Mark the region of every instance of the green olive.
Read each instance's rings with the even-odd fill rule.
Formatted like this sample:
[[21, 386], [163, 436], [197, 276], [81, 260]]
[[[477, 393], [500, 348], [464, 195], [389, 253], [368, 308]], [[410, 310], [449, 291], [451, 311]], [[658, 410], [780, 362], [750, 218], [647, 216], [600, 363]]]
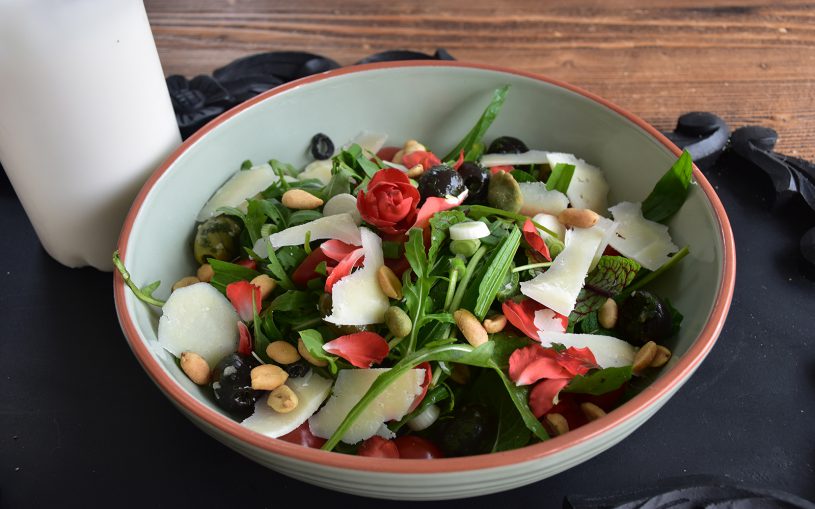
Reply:
[[488, 189], [487, 200], [489, 205], [513, 213], [518, 213], [522, 207], [523, 199], [520, 188], [516, 180], [510, 173], [504, 172], [498, 172], [490, 178]]
[[206, 220], [197, 227], [193, 248], [196, 261], [200, 264], [206, 263], [208, 259], [213, 258], [218, 260], [229, 261], [240, 255], [239, 239], [242, 229], [241, 225], [233, 219], [223, 214]]
[[396, 306], [390, 306], [385, 313], [385, 322], [390, 332], [396, 337], [404, 337], [411, 333], [412, 327], [412, 321], [406, 312], [402, 309]]

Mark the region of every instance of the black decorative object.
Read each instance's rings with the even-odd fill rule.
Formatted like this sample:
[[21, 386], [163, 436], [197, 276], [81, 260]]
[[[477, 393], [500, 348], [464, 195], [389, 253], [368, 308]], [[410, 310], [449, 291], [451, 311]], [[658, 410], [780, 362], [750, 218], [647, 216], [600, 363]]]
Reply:
[[[263, 92], [287, 82], [341, 67], [336, 61], [319, 55], [305, 52], [266, 52], [241, 58], [214, 71], [213, 76], [201, 75], [189, 80], [182, 76], [174, 75], [166, 79], [181, 134], [184, 140], [205, 124], [230, 108]], [[360, 60], [357, 64], [401, 60], [455, 60], [445, 49], [437, 49], [433, 55], [404, 50], [394, 50], [378, 53]]]
[[[778, 138], [776, 131], [767, 127], [751, 126], [736, 129], [731, 136], [729, 149], [738, 156], [756, 167], [769, 177], [775, 194], [775, 203], [776, 209], [798, 199], [815, 213], [815, 165], [802, 159], [788, 156], [773, 151]], [[815, 226], [802, 236], [800, 243], [800, 251], [802, 256], [811, 266], [815, 266]]]
[[701, 167], [708, 167], [713, 165], [727, 145], [729, 132], [729, 127], [723, 119], [709, 112], [690, 112], [679, 117], [675, 131], [663, 133], [674, 143], [689, 152], [694, 162]]
[[599, 496], [567, 496], [563, 503], [563, 509], [658, 509], [679, 508], [688, 509], [718, 508], [739, 509], [815, 509], [815, 504], [794, 495], [779, 490], [761, 489], [739, 485], [726, 477], [710, 476], [690, 476], [662, 481], [659, 486], [641, 489], [624, 491], [614, 494]]

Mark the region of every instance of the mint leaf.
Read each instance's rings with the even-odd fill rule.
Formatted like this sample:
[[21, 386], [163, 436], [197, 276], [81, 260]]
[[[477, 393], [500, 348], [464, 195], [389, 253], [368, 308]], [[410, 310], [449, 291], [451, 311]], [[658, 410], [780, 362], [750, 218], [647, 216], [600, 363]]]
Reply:
[[[497, 116], [501, 109], [506, 98], [509, 87], [509, 84], [494, 90], [490, 104], [486, 108], [479, 119], [473, 127], [465, 136], [441, 161], [447, 161], [456, 160], [463, 149], [465, 156], [472, 156], [476, 151], [473, 150], [476, 145], [481, 143], [483, 138], [490, 126]], [[470, 161], [475, 159], [469, 159], [465, 157], [465, 160]]]
[[620, 256], [602, 256], [597, 266], [588, 276], [585, 284], [579, 295], [575, 308], [570, 318], [570, 322], [581, 319], [586, 315], [599, 309], [608, 297], [615, 296], [633, 281], [641, 267], [638, 263], [631, 259]]
[[664, 222], [677, 212], [681, 207], [688, 195], [693, 166], [690, 154], [685, 150], [677, 160], [657, 183], [652, 191], [642, 203], [642, 212], [644, 217], [649, 220], [659, 222]]
[[596, 370], [586, 375], [576, 375], [562, 391], [566, 392], [578, 393], [596, 395], [601, 395], [617, 389], [630, 379], [632, 375], [632, 366], [625, 366], [621, 367], [614, 367]]
[[547, 190], [556, 190], [565, 194], [568, 188], [575, 171], [575, 166], [571, 164], [557, 163], [553, 169], [546, 183]]

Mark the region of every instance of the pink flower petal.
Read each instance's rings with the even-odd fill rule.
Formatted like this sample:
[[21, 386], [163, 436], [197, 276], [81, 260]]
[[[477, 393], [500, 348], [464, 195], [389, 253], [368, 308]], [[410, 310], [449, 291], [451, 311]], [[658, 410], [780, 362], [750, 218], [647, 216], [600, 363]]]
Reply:
[[516, 381], [516, 385], [530, 385], [542, 379], [572, 379], [572, 374], [559, 364], [558, 360], [554, 358], [543, 357], [533, 361], [521, 372]]
[[237, 323], [239, 331], [239, 343], [237, 352], [243, 355], [251, 355], [252, 351], [252, 340], [250, 332], [247, 325], [244, 322], [240, 321]]
[[494, 166], [490, 168], [490, 171], [493, 175], [499, 172], [504, 172], [509, 173], [515, 169], [512, 165], [500, 165], [498, 166]]
[[408, 168], [412, 168], [418, 164], [422, 164], [423, 168], [427, 170], [433, 167], [441, 164], [441, 162], [436, 155], [428, 151], [416, 151], [409, 154], [403, 155], [402, 160], [403, 165]]
[[452, 164], [453, 169], [458, 170], [463, 163], [464, 161], [464, 151], [465, 150], [461, 149], [459, 155], [459, 156], [456, 162]]
[[254, 319], [253, 306], [253, 294], [255, 307], [259, 314], [262, 302], [260, 288], [244, 280], [231, 283], [226, 287], [226, 295], [244, 322], [250, 322]]
[[350, 274], [353, 268], [362, 262], [364, 251], [362, 248], [357, 248], [340, 261], [333, 269], [327, 277], [325, 285], [325, 292], [331, 293], [333, 288], [334, 284], [344, 277]]
[[502, 311], [510, 323], [529, 337], [534, 340], [540, 342], [538, 334], [538, 328], [535, 323], [536, 312], [545, 308], [543, 305], [531, 299], [525, 299], [519, 302], [509, 300], [505, 301], [502, 305]]
[[516, 382], [525, 368], [535, 361], [542, 358], [555, 358], [555, 352], [550, 349], [547, 349], [538, 344], [516, 349], [510, 356], [508, 361], [509, 367], [509, 375], [510, 379]]
[[424, 228], [429, 224], [430, 218], [436, 213], [441, 211], [448, 210], [460, 205], [467, 198], [468, 190], [465, 189], [458, 197], [447, 198], [435, 197], [429, 197], [418, 211], [418, 215], [413, 227]]
[[548, 247], [538, 230], [530, 219], [527, 219], [522, 228], [525, 241], [539, 254], [545, 258], [548, 262], [552, 260]]
[[335, 261], [339, 262], [349, 254], [360, 247], [356, 246], [334, 239], [322, 243], [319, 247], [327, 257]]
[[536, 310], [534, 314], [533, 326], [535, 327], [536, 331], [553, 332], [565, 332], [568, 326], [568, 317], [560, 314], [548, 308], [542, 307], [542, 309]]
[[563, 388], [569, 383], [570, 379], [548, 379], [540, 382], [533, 387], [529, 394], [529, 403], [530, 409], [537, 418], [540, 418], [548, 412], [554, 405], [554, 399]]
[[600, 368], [593, 354], [589, 348], [580, 348], [570, 347], [562, 352], [558, 353], [556, 359], [557, 363], [570, 373], [570, 378], [575, 375], [583, 375], [592, 369]]
[[349, 361], [353, 365], [359, 368], [370, 368], [372, 364], [380, 364], [389, 353], [389, 347], [387, 342], [378, 334], [367, 331], [341, 336], [323, 345], [325, 351]]
[[421, 402], [424, 398], [426, 394], [430, 384], [432, 380], [432, 372], [430, 363], [426, 361], [415, 367], [418, 369], [425, 369], [425, 376], [424, 380], [422, 384], [422, 390], [421, 394], [417, 395], [410, 407], [409, 406], [408, 413], [409, 413], [416, 409]]

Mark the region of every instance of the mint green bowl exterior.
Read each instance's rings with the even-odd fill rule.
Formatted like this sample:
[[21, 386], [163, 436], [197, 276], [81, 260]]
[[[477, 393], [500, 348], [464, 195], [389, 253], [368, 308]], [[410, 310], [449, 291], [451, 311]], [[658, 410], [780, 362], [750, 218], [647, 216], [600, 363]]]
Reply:
[[[166, 299], [171, 283], [196, 271], [190, 248], [196, 215], [213, 192], [247, 159], [264, 161], [272, 158], [302, 166], [308, 162], [307, 147], [312, 135], [323, 131], [339, 144], [365, 130], [389, 133], [390, 145], [401, 145], [406, 139], [418, 139], [438, 153], [445, 153], [471, 128], [498, 86], [511, 85], [506, 104], [486, 139], [505, 134], [520, 137], [532, 148], [573, 153], [604, 170], [611, 186], [610, 205], [622, 200], [641, 201], [676, 158], [679, 150], [643, 121], [586, 92], [539, 76], [469, 64], [453, 63], [399, 62], [350, 68], [315, 76], [274, 89], [224, 114], [187, 140], [152, 176], [133, 205], [120, 238], [119, 250], [134, 280], [140, 285], [159, 279], [164, 283], [156, 295]], [[313, 450], [258, 435], [223, 415], [201, 388], [192, 384], [155, 340], [159, 311], [136, 300], [117, 275], [115, 282], [116, 308], [129, 344], [147, 372], [173, 403], [204, 431], [238, 452], [280, 473], [333, 490], [389, 499], [428, 500], [469, 497], [510, 489], [543, 479], [589, 459], [624, 439], [661, 407], [692, 374], [714, 344], [724, 322], [733, 291], [735, 264], [733, 238], [723, 207], [702, 174], [695, 169], [695, 183], [684, 206], [669, 223], [675, 244], [690, 246], [691, 255], [654, 285], [668, 299], [686, 316], [680, 335], [670, 346], [675, 355], [646, 390], [610, 414], [563, 436], [515, 451], [472, 457], [426, 461], [365, 458]]]

